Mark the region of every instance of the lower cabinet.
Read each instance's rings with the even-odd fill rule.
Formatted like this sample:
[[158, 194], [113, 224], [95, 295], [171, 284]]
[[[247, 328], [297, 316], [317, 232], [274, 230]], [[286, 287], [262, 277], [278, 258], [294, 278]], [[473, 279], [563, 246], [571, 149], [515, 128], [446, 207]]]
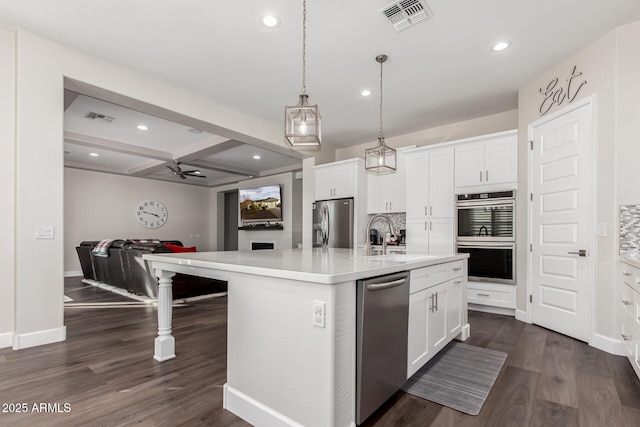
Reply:
[[412, 271], [409, 316], [407, 379], [416, 372], [432, 357], [461, 332], [463, 319], [464, 294], [466, 283], [462, 261], [455, 262], [418, 269]]
[[637, 376], [640, 378], [640, 268], [636, 267], [637, 263], [633, 265], [623, 261], [622, 270], [622, 277], [619, 294], [621, 299], [619, 308], [620, 322], [620, 334], [624, 347], [625, 352]]

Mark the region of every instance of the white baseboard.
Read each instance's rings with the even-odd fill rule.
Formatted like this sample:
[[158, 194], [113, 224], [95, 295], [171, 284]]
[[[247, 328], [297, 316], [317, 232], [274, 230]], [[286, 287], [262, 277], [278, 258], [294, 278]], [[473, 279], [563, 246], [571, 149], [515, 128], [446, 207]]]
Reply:
[[225, 383], [223, 387], [223, 408], [233, 413], [253, 425], [259, 426], [276, 427], [302, 427], [302, 425], [277, 412]]
[[13, 343], [13, 334], [12, 332], [9, 332], [5, 333], [1, 333], [0, 336], [0, 348], [12, 347]]
[[470, 310], [502, 315], [515, 316], [515, 310], [506, 308], [491, 306], [476, 304], [472, 304], [468, 304], [468, 309]]
[[22, 334], [15, 334], [13, 341], [13, 350], [18, 350], [31, 347], [64, 341], [66, 340], [66, 327], [59, 328]]
[[516, 309], [515, 316], [516, 320], [518, 320], [527, 323], [531, 323], [530, 319], [528, 315], [528, 312]]
[[624, 343], [620, 340], [614, 339], [598, 334], [593, 334], [591, 341], [589, 345], [593, 347], [611, 354], [622, 356], [626, 356], [624, 349]]
[[79, 276], [81, 277], [83, 276], [83, 272], [81, 271], [67, 271], [65, 272], [64, 273], [64, 277], [75, 277]]

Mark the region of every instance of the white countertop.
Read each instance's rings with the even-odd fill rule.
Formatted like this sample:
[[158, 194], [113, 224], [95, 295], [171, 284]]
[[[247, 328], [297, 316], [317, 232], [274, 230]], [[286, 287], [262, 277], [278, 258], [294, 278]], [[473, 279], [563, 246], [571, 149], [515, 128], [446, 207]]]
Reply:
[[355, 280], [419, 268], [451, 261], [466, 259], [469, 254], [439, 255], [402, 255], [398, 254], [367, 256], [360, 250], [329, 248], [330, 249], [315, 248], [308, 249], [202, 252], [159, 254], [144, 254], [143, 259], [154, 262], [152, 267], [172, 271], [172, 266], [182, 266], [259, 275], [326, 284], [332, 284]]
[[629, 254], [627, 255], [621, 255], [621, 261], [631, 266], [638, 268], [640, 268], [640, 254]]

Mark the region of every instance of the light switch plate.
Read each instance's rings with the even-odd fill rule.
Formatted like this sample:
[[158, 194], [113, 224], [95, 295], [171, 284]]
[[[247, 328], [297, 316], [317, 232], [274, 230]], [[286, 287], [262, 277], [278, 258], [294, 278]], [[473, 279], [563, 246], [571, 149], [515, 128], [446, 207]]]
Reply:
[[607, 224], [602, 222], [599, 222], [597, 225], [597, 235], [602, 237], [607, 236]]
[[55, 235], [55, 227], [53, 226], [45, 225], [41, 225], [37, 227], [36, 232], [36, 239], [54, 239]]

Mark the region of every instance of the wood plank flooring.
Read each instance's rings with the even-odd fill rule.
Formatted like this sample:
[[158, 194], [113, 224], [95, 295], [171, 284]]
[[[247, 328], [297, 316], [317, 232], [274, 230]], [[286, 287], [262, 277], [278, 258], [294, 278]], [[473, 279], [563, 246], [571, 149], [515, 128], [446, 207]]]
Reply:
[[[152, 426], [248, 426], [245, 422], [222, 408], [222, 386], [226, 380], [226, 297], [197, 302], [174, 309], [174, 332], [177, 342], [178, 358], [160, 364], [152, 359], [153, 339], [156, 334], [156, 311], [154, 307], [116, 308], [65, 308], [66, 342], [17, 351], [0, 349], [0, 405], [27, 403], [27, 413], [0, 413], [0, 426], [116, 426], [129, 425]], [[510, 317], [470, 311], [471, 335], [468, 344], [505, 351], [509, 356], [479, 416], [470, 416], [399, 391], [363, 425], [372, 426], [640, 426], [640, 383], [626, 359], [596, 350], [583, 343], [536, 326], [519, 322]], [[76, 302], [120, 302], [131, 301], [124, 297], [81, 283], [78, 278], [67, 278], [64, 292]], [[34, 412], [33, 404], [49, 403], [49, 412]], [[70, 405], [70, 412], [65, 412], [65, 403]]]

